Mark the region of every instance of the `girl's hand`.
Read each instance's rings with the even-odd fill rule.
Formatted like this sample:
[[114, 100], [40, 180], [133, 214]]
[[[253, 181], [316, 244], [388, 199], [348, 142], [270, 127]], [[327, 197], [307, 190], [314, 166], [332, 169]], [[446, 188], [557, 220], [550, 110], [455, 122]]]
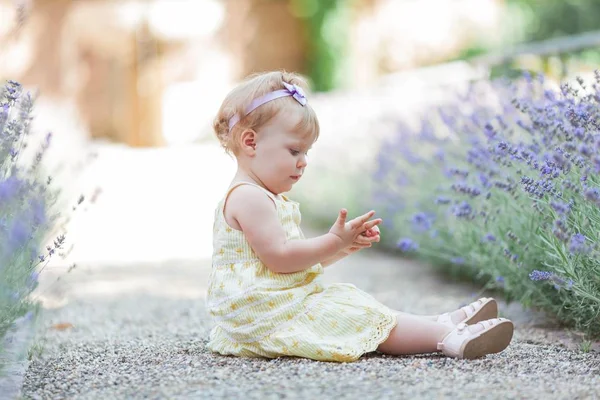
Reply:
[[380, 240], [380, 231], [378, 227], [374, 226], [373, 228], [369, 229], [361, 234], [357, 238], [353, 244], [345, 248], [341, 251], [341, 255], [346, 256], [356, 252], [365, 248], [372, 247], [372, 243], [379, 242]]
[[373, 240], [379, 242], [380, 232], [378, 226], [374, 226], [373, 228], [369, 229], [361, 234], [361, 236], [365, 236], [369, 238], [376, 237], [379, 239], [377, 240]]
[[[350, 248], [357, 240], [362, 233], [371, 232], [372, 237], [376, 237], [373, 233], [373, 228], [374, 228], [383, 221], [380, 219], [369, 220], [375, 213], [375, 211], [371, 211], [348, 222], [346, 222], [347, 213], [347, 209], [342, 209], [340, 212], [336, 221], [329, 232], [337, 236], [341, 241], [341, 245], [343, 249]], [[366, 247], [370, 247], [370, 243]]]
[[342, 249], [332, 257], [328, 259], [321, 261], [321, 264], [325, 267], [331, 265], [347, 256], [365, 248], [368, 248], [372, 246], [372, 243], [380, 241], [380, 232], [378, 226], [373, 226], [373, 227], [360, 234], [352, 244]]

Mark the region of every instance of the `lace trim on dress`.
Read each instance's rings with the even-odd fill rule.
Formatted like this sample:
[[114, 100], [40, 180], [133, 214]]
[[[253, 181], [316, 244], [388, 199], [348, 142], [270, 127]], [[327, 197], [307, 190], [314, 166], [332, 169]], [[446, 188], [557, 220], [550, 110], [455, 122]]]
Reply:
[[374, 335], [363, 344], [363, 353], [362, 354], [374, 351], [379, 347], [379, 345], [387, 340], [391, 332], [397, 323], [396, 315], [383, 314], [383, 317], [375, 327], [376, 334]]
[[[364, 354], [376, 351], [380, 344], [386, 341], [397, 322], [395, 315], [381, 314], [378, 323], [374, 326], [375, 334], [373, 334], [361, 341], [362, 345], [361, 348], [354, 351], [336, 352], [331, 354], [331, 358], [335, 361], [342, 362], [352, 362], [357, 360]], [[371, 329], [370, 332], [374, 332]]]

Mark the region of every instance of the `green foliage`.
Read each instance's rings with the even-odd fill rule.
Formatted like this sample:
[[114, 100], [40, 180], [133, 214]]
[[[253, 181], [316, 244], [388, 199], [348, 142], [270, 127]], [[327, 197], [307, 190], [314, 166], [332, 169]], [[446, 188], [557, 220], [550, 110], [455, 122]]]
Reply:
[[522, 14], [526, 23], [524, 27], [523, 37], [524, 41], [537, 41], [557, 37], [571, 35], [588, 31], [596, 30], [599, 28], [598, 21], [600, 18], [600, 2], [596, 0], [507, 0], [507, 4], [512, 13], [518, 13]]
[[589, 353], [591, 350], [592, 342], [589, 340], [583, 340], [580, 345], [581, 352], [585, 353]]
[[[510, 54], [510, 47], [520, 43], [529, 43], [540, 42], [559, 37], [565, 37], [598, 30], [600, 26], [597, 22], [600, 17], [600, 1], [594, 0], [507, 0], [506, 7], [499, 40], [492, 46], [489, 41], [483, 41], [479, 39], [461, 52], [456, 59], [469, 59], [502, 49]], [[587, 69], [593, 69], [597, 65], [600, 54], [597, 48], [590, 48], [573, 51], [555, 48], [544, 54], [535, 57], [536, 61], [529, 57], [517, 56], [498, 65], [491, 65], [491, 77], [507, 77], [512, 79], [520, 75], [527, 69], [534, 69], [542, 72], [546, 75], [563, 79], [570, 74]]]
[[348, 35], [347, 28], [349, 20], [349, 7], [354, 0], [290, 0], [290, 5], [296, 14], [305, 21], [308, 43], [308, 73], [315, 91], [328, 91], [341, 85], [343, 81], [344, 60], [347, 48], [347, 41]]

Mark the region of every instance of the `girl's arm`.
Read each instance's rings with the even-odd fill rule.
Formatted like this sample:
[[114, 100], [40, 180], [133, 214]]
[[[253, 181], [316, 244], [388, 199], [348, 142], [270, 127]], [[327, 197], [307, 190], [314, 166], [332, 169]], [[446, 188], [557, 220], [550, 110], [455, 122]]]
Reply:
[[320, 262], [323, 267], [325, 267], [329, 266], [346, 257], [348, 254], [342, 252], [338, 252], [337, 254], [331, 257]]
[[380, 223], [381, 219], [370, 220], [375, 212], [371, 211], [346, 223], [347, 211], [342, 209], [335, 223], [327, 234], [312, 239], [287, 240], [285, 232], [279, 220], [272, 200], [261, 190], [253, 186], [243, 185], [232, 191], [227, 201], [227, 214], [239, 224], [248, 242], [261, 261], [273, 272], [282, 273], [291, 273], [301, 271], [311, 267], [323, 260], [329, 259], [344, 249], [351, 246], [362, 232], [370, 230]]
[[343, 249], [344, 244], [341, 238], [331, 232], [315, 238], [288, 241], [284, 230], [278, 218], [273, 201], [258, 188], [247, 185], [242, 185], [232, 191], [227, 200], [226, 206], [227, 214], [233, 218], [240, 226], [249, 244], [260, 259], [271, 271], [279, 273], [292, 273], [307, 269], [325, 259], [330, 258]]

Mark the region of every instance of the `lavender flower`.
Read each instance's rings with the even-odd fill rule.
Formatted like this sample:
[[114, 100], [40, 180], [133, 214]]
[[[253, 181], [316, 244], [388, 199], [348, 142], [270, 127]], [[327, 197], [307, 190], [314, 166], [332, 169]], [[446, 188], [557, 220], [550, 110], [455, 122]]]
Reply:
[[473, 212], [472, 208], [469, 203], [468, 203], [464, 201], [455, 207], [453, 212], [455, 216], [459, 218], [463, 218], [471, 216], [472, 212]]
[[598, 203], [596, 204], [600, 203], [600, 190], [597, 188], [589, 188], [585, 190], [584, 195], [587, 200], [591, 202]]
[[0, 182], [0, 202], [7, 202], [8, 200], [16, 197], [19, 190], [22, 188], [23, 184], [19, 179], [13, 176], [9, 176], [6, 180]]
[[448, 171], [449, 176], [460, 176], [464, 178], [468, 177], [469, 171], [453, 167], [454, 168], [450, 168], [446, 171]]
[[445, 152], [441, 149], [440, 149], [435, 152], [434, 156], [436, 160], [441, 161], [443, 162], [445, 159]]
[[487, 233], [484, 237], [482, 241], [485, 242], [492, 242], [496, 241], [496, 237], [492, 234], [491, 233]]
[[544, 271], [534, 270], [529, 274], [529, 278], [533, 281], [540, 281], [552, 279], [553, 273], [549, 271]]
[[570, 210], [570, 205], [566, 203], [559, 201], [551, 201], [551, 207], [561, 215], [563, 215], [569, 212]]
[[484, 127], [484, 132], [485, 136], [489, 139], [492, 139], [497, 136], [495, 135], [497, 134], [491, 124], [487, 123]]
[[400, 250], [400, 251], [405, 252], [417, 251], [419, 247], [417, 243], [415, 243], [412, 239], [408, 238], [403, 238], [398, 241], [397, 246]]
[[30, 238], [31, 230], [23, 220], [17, 218], [13, 222], [8, 233], [7, 243], [9, 248], [11, 252], [17, 252], [27, 243]]
[[482, 186], [488, 188], [492, 186], [489, 181], [489, 178], [484, 173], [480, 173], [479, 172], [478, 177]]
[[567, 279], [562, 278], [555, 274], [553, 274], [550, 279], [553, 283], [553, 287], [557, 290], [559, 290], [563, 288], [567, 290], [569, 290], [573, 287], [574, 283], [575, 282], [571, 279], [565, 280]]
[[481, 191], [477, 188], [468, 186], [468, 185], [460, 183], [456, 183], [451, 186], [451, 187], [454, 191], [465, 194], [469, 195], [471, 197], [476, 197], [480, 195]]
[[594, 153], [594, 151], [589, 145], [585, 144], [581, 144], [578, 149], [580, 153], [581, 154], [586, 157], [589, 157], [593, 155]]
[[580, 253], [585, 254], [583, 253], [588, 253], [590, 249], [589, 248], [585, 243], [586, 243], [586, 237], [583, 235], [579, 233], [573, 235], [570, 239], [569, 246], [569, 251], [572, 253], [576, 254]]
[[451, 201], [451, 199], [447, 197], [443, 196], [436, 197], [435, 204], [449, 204]]
[[[596, 174], [600, 174], [600, 156], [595, 156], [593, 159], [594, 171]], [[598, 150], [599, 152], [600, 150], [600, 149]]]
[[424, 212], [420, 212], [413, 215], [411, 222], [414, 230], [418, 232], [423, 232], [428, 230], [432, 227], [433, 221], [433, 216], [428, 215]]

